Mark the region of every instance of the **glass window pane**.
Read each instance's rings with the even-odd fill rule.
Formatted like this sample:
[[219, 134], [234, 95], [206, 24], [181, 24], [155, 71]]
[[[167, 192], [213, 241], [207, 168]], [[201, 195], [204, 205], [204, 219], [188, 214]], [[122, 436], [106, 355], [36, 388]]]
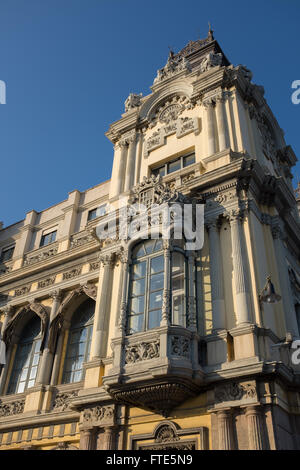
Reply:
[[78, 371], [76, 371], [73, 375], [73, 382], [77, 382], [81, 381], [82, 375], [82, 370]]
[[157, 291], [159, 292], [152, 293], [150, 294], [149, 299], [149, 309], [154, 309], [159, 308], [163, 305], [162, 304], [163, 291]]
[[162, 241], [161, 239], [157, 239], [156, 242], [155, 248], [154, 251], [158, 251], [162, 250], [163, 246]]
[[132, 268], [133, 276], [134, 279], [138, 278], [143, 277], [146, 275], [146, 262], [144, 261], [139, 263], [134, 264]]
[[185, 311], [185, 297], [182, 293], [181, 295], [173, 295], [172, 300], [173, 324], [177, 325], [186, 326]]
[[131, 333], [132, 334], [143, 330], [144, 315], [136, 315], [134, 316], [130, 316], [129, 318], [128, 327], [129, 333]]
[[30, 373], [30, 377], [28, 378], [33, 379], [36, 377], [37, 370], [37, 366], [33, 366], [35, 367], [32, 367]]
[[141, 297], [136, 297], [131, 299], [131, 304], [130, 313], [135, 314], [144, 312], [144, 296], [139, 296]]
[[139, 244], [135, 249], [133, 253], [134, 257], [138, 258], [144, 256], [145, 256], [146, 252], [145, 254], [144, 244]]
[[151, 276], [150, 285], [150, 291], [156, 290], [158, 289], [162, 289], [164, 284], [164, 273], [162, 272], [158, 274], [156, 274]]
[[20, 377], [20, 381], [25, 381], [27, 377], [28, 372], [28, 368], [24, 369], [23, 370], [21, 373]]
[[183, 166], [185, 167], [195, 163], [195, 154], [190, 154], [192, 155], [185, 156], [183, 159]]
[[155, 310], [150, 312], [149, 313], [148, 329], [159, 327], [160, 326], [161, 318], [161, 310]]
[[169, 163], [168, 166], [168, 173], [171, 173], [180, 169], [181, 167], [181, 163], [180, 159], [178, 159], [174, 161]]
[[139, 279], [141, 280], [136, 280], [132, 282], [132, 295], [140, 295], [144, 294], [145, 290], [145, 279]]
[[144, 243], [146, 251], [147, 254], [151, 254], [153, 251], [155, 246], [156, 240], [150, 240]]
[[159, 272], [164, 270], [164, 260], [163, 256], [159, 256], [151, 259], [151, 274]]
[[17, 393], [21, 393], [24, 392], [25, 388], [25, 382], [21, 382], [21, 384], [20, 382], [17, 389]]

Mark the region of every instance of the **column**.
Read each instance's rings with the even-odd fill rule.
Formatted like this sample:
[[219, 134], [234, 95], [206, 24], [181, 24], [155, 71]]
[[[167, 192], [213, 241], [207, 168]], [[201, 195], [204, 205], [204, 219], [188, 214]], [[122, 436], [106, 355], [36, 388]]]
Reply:
[[232, 424], [232, 418], [230, 410], [222, 410], [217, 413], [218, 423], [218, 432], [219, 450], [234, 450], [235, 447], [234, 442]]
[[[43, 352], [41, 361], [41, 365], [40, 365], [37, 379], [37, 383], [44, 384], [44, 385], [49, 384], [52, 370], [53, 358], [53, 352], [50, 352], [48, 345], [49, 327], [48, 329], [46, 341], [46, 347]], [[53, 300], [50, 315], [50, 317], [49, 326], [55, 316], [60, 304], [61, 297], [61, 293], [59, 291], [55, 291], [50, 294]]]
[[222, 93], [216, 97], [216, 114], [218, 131], [219, 147], [219, 151], [226, 150], [224, 149], [229, 148], [229, 141], [228, 126], [226, 114], [225, 103], [224, 92], [220, 92]]
[[126, 167], [126, 162], [127, 156], [128, 146], [126, 141], [120, 141], [119, 143], [119, 147], [121, 148], [119, 164], [117, 179], [116, 184], [116, 195], [118, 195], [122, 193], [123, 189], [123, 184], [125, 175]]
[[296, 314], [295, 307], [293, 300], [293, 296], [289, 276], [287, 263], [285, 255], [285, 249], [283, 243], [284, 236], [283, 227], [282, 228], [279, 220], [273, 224], [272, 230], [272, 234], [274, 242], [274, 248], [276, 256], [278, 269], [278, 273], [280, 285], [279, 290], [277, 293], [282, 296], [282, 300], [284, 309], [286, 330], [296, 336], [300, 334], [298, 327]]
[[162, 313], [162, 317], [160, 325], [165, 326], [169, 325], [170, 321], [170, 270], [171, 242], [168, 238], [163, 240], [164, 264], [164, 281], [163, 298]]
[[94, 430], [92, 429], [84, 429], [86, 430], [82, 430], [80, 434], [80, 442], [79, 449], [82, 450], [94, 450], [95, 444], [94, 442], [95, 440]]
[[134, 182], [135, 165], [136, 149], [136, 139], [137, 137], [135, 133], [134, 135], [130, 136], [127, 140], [129, 144], [128, 154], [127, 161], [125, 178], [124, 191], [128, 191], [133, 186]]
[[36, 222], [37, 215], [36, 211], [32, 210], [26, 214], [26, 216], [23, 227], [20, 230], [20, 237], [17, 239], [14, 252], [13, 258], [15, 261], [14, 265], [14, 269], [22, 267], [23, 257], [25, 253], [31, 249], [32, 237], [34, 226]]
[[195, 252], [189, 252], [188, 259], [188, 280], [189, 284], [188, 289], [189, 296], [188, 297], [188, 328], [193, 331], [197, 331], [196, 310], [196, 306], [195, 283]]
[[[0, 369], [0, 395], [4, 394], [3, 393], [7, 375], [9, 365], [12, 351], [13, 347], [13, 345], [8, 349], [6, 349], [6, 363], [2, 368], [2, 372]], [[5, 306], [5, 307], [1, 309], [4, 314], [4, 319], [1, 330], [1, 340], [3, 337], [3, 335], [6, 328], [8, 322], [14, 310], [12, 306]]]
[[229, 218], [230, 222], [231, 232], [232, 254], [233, 264], [233, 270], [235, 289], [235, 299], [237, 312], [237, 324], [239, 325], [245, 323], [251, 323], [251, 318], [249, 304], [249, 294], [246, 267], [246, 260], [243, 254], [244, 247], [242, 237], [241, 216], [240, 209], [232, 210], [231, 209]]
[[120, 260], [122, 264], [122, 293], [120, 309], [120, 314], [118, 323], [116, 329], [116, 336], [124, 336], [126, 333], [127, 309], [128, 286], [130, 271], [130, 264], [128, 254], [127, 252], [122, 252], [119, 256]]
[[90, 359], [106, 357], [106, 351], [110, 308], [108, 300], [109, 300], [112, 287], [112, 269], [114, 261], [114, 254], [110, 253], [100, 257], [102, 268], [100, 271], [97, 295], [95, 310], [95, 318], [92, 338]]
[[213, 155], [216, 151], [215, 133], [214, 124], [214, 103], [212, 99], [208, 98], [203, 101], [203, 105], [205, 106], [206, 110], [206, 121], [207, 129], [208, 151], [208, 156]]
[[221, 257], [220, 240], [219, 232], [217, 222], [217, 218], [208, 221], [207, 226], [209, 237], [209, 246], [210, 268], [211, 289], [212, 307], [213, 331], [222, 330], [226, 328], [225, 305], [224, 297], [223, 276], [222, 261]]
[[264, 450], [264, 436], [262, 418], [260, 410], [258, 406], [250, 406], [246, 408], [246, 414], [248, 430], [249, 446], [249, 450]]
[[62, 357], [63, 349], [63, 345], [65, 337], [66, 332], [70, 327], [70, 321], [65, 320], [64, 318], [62, 327], [59, 333], [54, 359], [53, 364], [51, 377], [50, 384], [55, 386], [58, 382], [60, 367], [61, 363], [64, 358]]
[[104, 429], [104, 433], [103, 437], [102, 444], [103, 445], [102, 450], [116, 450], [116, 431], [114, 427], [105, 427]]

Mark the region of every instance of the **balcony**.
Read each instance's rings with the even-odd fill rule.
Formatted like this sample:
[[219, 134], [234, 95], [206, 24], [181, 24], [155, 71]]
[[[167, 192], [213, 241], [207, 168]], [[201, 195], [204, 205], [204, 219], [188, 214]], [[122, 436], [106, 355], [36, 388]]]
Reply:
[[112, 343], [113, 351], [113, 364], [107, 375], [103, 377], [103, 384], [114, 400], [121, 403], [140, 407], [167, 417], [172, 409], [187, 399], [196, 395], [203, 381], [203, 373], [198, 358], [198, 349], [199, 337], [194, 331], [178, 326], [161, 326], [161, 327], [132, 335], [113, 339]]

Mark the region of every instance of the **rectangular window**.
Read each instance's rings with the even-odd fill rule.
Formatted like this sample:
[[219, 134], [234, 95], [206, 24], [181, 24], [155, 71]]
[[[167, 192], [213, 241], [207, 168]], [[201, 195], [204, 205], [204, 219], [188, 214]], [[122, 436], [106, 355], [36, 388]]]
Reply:
[[88, 216], [88, 221], [95, 219], [106, 214], [106, 204], [98, 207], [89, 211]]
[[160, 167], [153, 169], [152, 172], [155, 175], [165, 176], [166, 174], [170, 174], [176, 171], [186, 167], [195, 163], [195, 153], [190, 153], [192, 154], [185, 155], [175, 159], [165, 164]]
[[56, 240], [56, 236], [57, 232], [55, 229], [55, 231], [42, 235], [41, 241], [40, 243], [40, 247], [48, 245]]
[[2, 263], [8, 261], [13, 258], [12, 257], [14, 252], [15, 246], [11, 246], [11, 247], [4, 248], [1, 253], [0, 262]]

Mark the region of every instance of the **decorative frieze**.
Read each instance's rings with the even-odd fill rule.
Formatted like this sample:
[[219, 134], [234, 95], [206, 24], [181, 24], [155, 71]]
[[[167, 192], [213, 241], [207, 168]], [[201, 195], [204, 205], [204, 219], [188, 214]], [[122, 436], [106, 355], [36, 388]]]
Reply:
[[[178, 139], [188, 134], [193, 132], [196, 134], [200, 132], [200, 119], [196, 117], [188, 118], [190, 117], [184, 117], [172, 121], [168, 121], [166, 125], [158, 129], [145, 141], [144, 152], [146, 157], [152, 151], [166, 144], [166, 137], [175, 133]], [[162, 118], [166, 119], [170, 117], [168, 115]], [[176, 115], [175, 111], [173, 110], [171, 114]], [[163, 112], [167, 112], [168, 108], [167, 109]], [[178, 106], [174, 104], [173, 106]]]
[[31, 283], [30, 285], [24, 286], [20, 288], [15, 289], [14, 294], [14, 296], [20, 296], [25, 295], [30, 292], [31, 287]]
[[90, 233], [86, 233], [86, 234], [78, 236], [78, 234], [71, 236], [70, 247], [71, 249], [74, 248], [84, 245], [94, 240], [94, 238], [92, 234]]
[[125, 364], [133, 364], [141, 361], [148, 360], [159, 357], [160, 353], [160, 341], [158, 340], [148, 342], [142, 342], [137, 344], [131, 345], [127, 345], [125, 348]]
[[55, 281], [56, 276], [55, 275], [48, 278], [42, 280], [38, 282], [38, 289], [48, 287], [53, 285]]
[[115, 410], [114, 406], [111, 405], [105, 406], [98, 405], [98, 406], [91, 408], [85, 409], [82, 414], [82, 424], [90, 426], [96, 426], [107, 424], [113, 424], [114, 420]]
[[63, 280], [67, 280], [72, 279], [80, 275], [82, 270], [82, 265], [75, 267], [70, 270], [63, 273]]
[[216, 387], [215, 392], [215, 399], [216, 403], [220, 403], [232, 401], [237, 401], [246, 399], [257, 400], [257, 393], [256, 386], [255, 382], [238, 383], [234, 382], [229, 382], [231, 383]]
[[38, 252], [39, 253], [30, 254], [30, 253], [25, 255], [24, 260], [24, 266], [32, 265], [41, 261], [44, 261], [57, 254], [58, 250], [58, 244], [56, 245], [51, 247]]
[[100, 263], [101, 265], [100, 261], [94, 261], [90, 263], [89, 264], [89, 269], [90, 271], [94, 271], [100, 269]]
[[180, 336], [171, 336], [171, 355], [175, 356], [179, 356], [189, 358], [190, 356], [190, 342], [187, 338]]
[[5, 417], [9, 416], [23, 413], [25, 404], [25, 399], [21, 400], [18, 400], [13, 402], [7, 403], [1, 403], [0, 401], [0, 417]]
[[53, 402], [52, 411], [64, 411], [68, 409], [72, 398], [78, 396], [78, 390], [74, 391], [68, 392], [57, 393]]

